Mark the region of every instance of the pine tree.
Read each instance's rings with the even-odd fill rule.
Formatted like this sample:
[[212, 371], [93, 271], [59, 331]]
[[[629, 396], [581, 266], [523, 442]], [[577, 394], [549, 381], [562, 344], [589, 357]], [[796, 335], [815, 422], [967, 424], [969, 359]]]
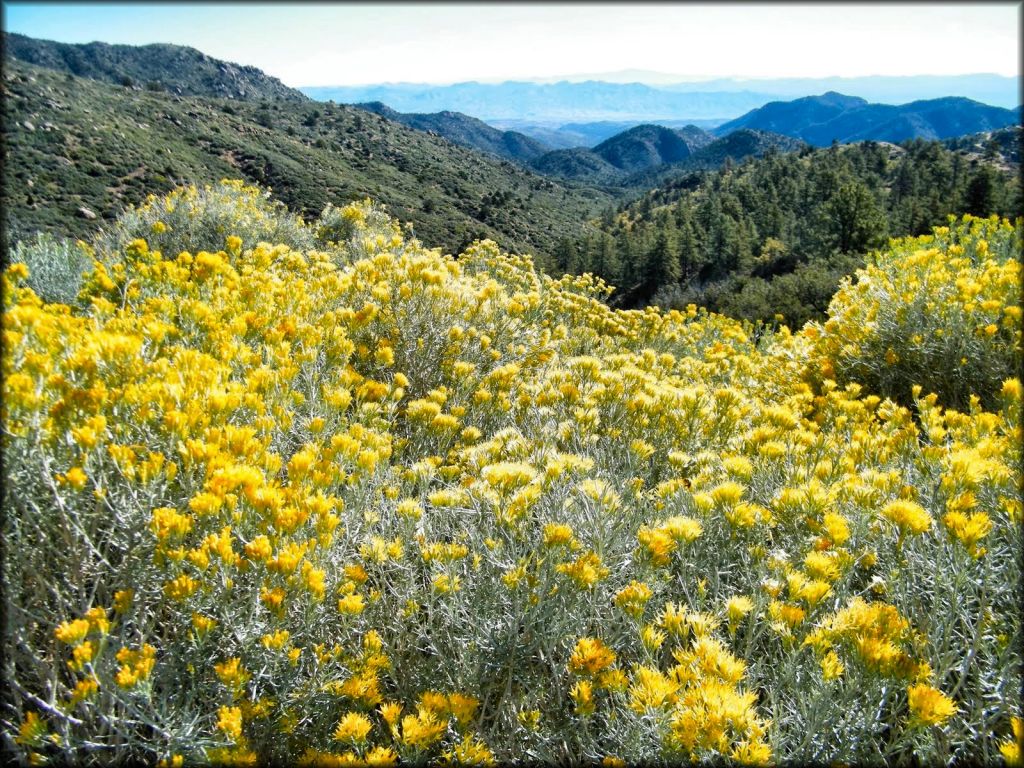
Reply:
[[963, 212], [986, 218], [997, 211], [997, 180], [996, 175], [989, 163], [981, 163], [971, 178], [964, 193]]
[[648, 287], [653, 289], [678, 283], [681, 276], [677, 237], [674, 221], [672, 216], [664, 216], [658, 223], [658, 229], [652, 248], [648, 254], [645, 281]]
[[599, 251], [601, 255], [600, 259], [602, 264], [601, 275], [605, 280], [614, 285], [618, 285], [621, 275], [622, 267], [619, 255], [616, 240], [606, 233], [602, 233], [600, 237]]
[[694, 226], [692, 213], [688, 205], [682, 209], [678, 232], [678, 248], [680, 268], [680, 281], [687, 284], [698, 275], [704, 263]]
[[852, 181], [841, 185], [834, 197], [824, 207], [824, 217], [829, 225], [826, 238], [831, 247], [841, 253], [860, 253], [882, 244], [886, 235], [886, 222], [870, 190], [863, 183]]
[[636, 265], [635, 246], [632, 233], [623, 227], [616, 236], [617, 250], [620, 260], [620, 288], [632, 289], [638, 281], [638, 274]]
[[570, 238], [563, 238], [558, 245], [556, 252], [556, 260], [560, 269], [567, 273], [575, 274], [579, 266], [579, 257], [576, 244]]

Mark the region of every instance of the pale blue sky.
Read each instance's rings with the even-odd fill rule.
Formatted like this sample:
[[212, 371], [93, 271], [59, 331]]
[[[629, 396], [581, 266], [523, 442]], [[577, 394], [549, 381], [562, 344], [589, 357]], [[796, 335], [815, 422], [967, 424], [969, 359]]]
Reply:
[[363, 84], [386, 82], [448, 82], [544, 77], [635, 69], [650, 70], [697, 79], [719, 76], [788, 77], [989, 73], [1019, 75], [1021, 3], [954, 4], [735, 4], [653, 3], [649, 4], [425, 3], [210, 4], [49, 3], [3, 2], [5, 30], [58, 41], [139, 44], [163, 42], [192, 46], [216, 58], [257, 66], [290, 86]]

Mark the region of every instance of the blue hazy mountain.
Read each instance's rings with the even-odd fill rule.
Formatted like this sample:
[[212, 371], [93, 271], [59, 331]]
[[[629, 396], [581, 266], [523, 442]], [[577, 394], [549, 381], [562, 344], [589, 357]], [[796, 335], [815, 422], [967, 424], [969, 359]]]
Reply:
[[313, 99], [343, 103], [380, 102], [401, 113], [433, 113], [443, 111], [462, 112], [486, 121], [504, 119], [575, 122], [608, 120], [639, 121], [670, 119], [726, 119], [762, 105], [778, 97], [773, 94], [744, 91], [728, 92], [694, 92], [676, 93], [641, 84], [625, 84], [590, 81], [579, 83], [554, 83], [508, 82], [492, 85], [472, 82], [443, 86], [406, 84], [363, 86], [311, 87], [299, 89]]
[[532, 82], [554, 83], [563, 81], [578, 82], [590, 80], [614, 83], [642, 83], [669, 91], [686, 92], [698, 91], [711, 92], [747, 91], [777, 94], [781, 97], [793, 98], [809, 94], [833, 91], [860, 97], [875, 103], [898, 104], [947, 96], [961, 96], [992, 105], [1010, 108], [1020, 103], [1020, 77], [988, 74], [888, 76], [755, 78], [724, 77], [696, 80], [676, 74], [636, 69], [611, 72], [578, 74], [532, 79]]
[[737, 129], [748, 128], [777, 133], [800, 139], [816, 146], [825, 146], [835, 141], [842, 143], [866, 140], [897, 142], [913, 139], [943, 139], [968, 134], [994, 130], [1020, 122], [1020, 110], [991, 106], [967, 98], [947, 96], [943, 98], [917, 101], [901, 105], [873, 104], [862, 98], [830, 92], [817, 96], [810, 96], [788, 101], [772, 102], [717, 127], [714, 132], [722, 137]]
[[640, 125], [610, 138], [591, 149], [579, 147], [552, 151], [533, 161], [533, 167], [543, 174], [564, 179], [611, 186], [636, 187], [655, 186], [672, 174], [690, 170], [705, 170], [718, 168], [730, 158], [735, 162], [753, 156], [761, 156], [771, 148], [792, 152], [805, 144], [784, 135], [749, 129], [739, 129], [722, 138], [716, 138], [710, 133], [694, 126], [675, 129], [654, 125]]
[[665, 82], [671, 76], [631, 71], [628, 75], [655, 80], [660, 84], [604, 81], [611, 75], [595, 75], [592, 80], [562, 80], [557, 82], [513, 81], [498, 83], [465, 82], [448, 85], [393, 83], [357, 86], [317, 86], [298, 89], [316, 100], [332, 100], [340, 103], [381, 102], [400, 112], [431, 113], [448, 110], [465, 113], [486, 121], [517, 120], [541, 123], [615, 121], [649, 122], [671, 120], [728, 120], [776, 100], [783, 100], [812, 93], [841, 92], [874, 103], [899, 104], [948, 96], [962, 97], [1008, 109], [1020, 103], [1020, 78], [986, 74], [950, 76], [883, 76], [848, 78], [719, 79], [694, 82]]
[[525, 120], [504, 119], [506, 120], [493, 120], [488, 123], [498, 129], [513, 131], [529, 136], [556, 149], [564, 149], [582, 147], [593, 147], [611, 137], [629, 130], [641, 124], [647, 123], [675, 129], [691, 126], [708, 131], [726, 121], [719, 119], [627, 121], [561, 122], [540, 122]]
[[897, 104], [953, 96], [959, 96], [1003, 108], [1012, 108], [1020, 103], [1020, 78], [989, 74], [966, 74], [949, 76], [941, 75], [759, 79], [719, 79], [693, 83], [682, 83], [659, 86], [672, 91], [728, 91], [741, 90], [776, 93], [784, 97], [797, 97], [812, 93], [837, 92], [862, 98], [871, 103]]

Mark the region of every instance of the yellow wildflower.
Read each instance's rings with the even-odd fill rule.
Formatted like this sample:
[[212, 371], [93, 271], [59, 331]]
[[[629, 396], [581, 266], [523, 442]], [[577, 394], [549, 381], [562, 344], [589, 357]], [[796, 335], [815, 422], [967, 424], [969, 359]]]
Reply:
[[953, 716], [958, 711], [955, 702], [940, 691], [926, 684], [919, 684], [908, 687], [908, 699], [911, 715], [911, 725], [940, 725]]

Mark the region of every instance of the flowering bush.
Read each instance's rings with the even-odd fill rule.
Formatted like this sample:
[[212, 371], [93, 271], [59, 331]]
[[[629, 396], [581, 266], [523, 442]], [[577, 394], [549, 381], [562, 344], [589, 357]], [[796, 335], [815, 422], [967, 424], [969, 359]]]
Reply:
[[314, 246], [314, 232], [280, 202], [271, 200], [268, 192], [238, 180], [223, 180], [216, 185], [182, 187], [162, 197], [150, 195], [142, 205], [129, 209], [97, 237], [97, 249], [109, 255], [119, 253], [137, 239], [144, 239], [152, 249], [175, 257], [182, 251], [215, 250], [223, 249], [227, 235], [237, 237], [249, 248], [261, 242], [287, 245], [297, 251]]
[[843, 382], [856, 382], [879, 394], [909, 404], [915, 384], [938, 395], [945, 405], [965, 409], [975, 394], [987, 408], [996, 405], [1003, 380], [1019, 375], [1022, 356], [1021, 231], [1006, 220], [965, 217], [926, 236], [895, 241], [889, 250], [873, 255], [864, 269], [844, 281], [830, 304], [829, 318], [822, 329], [815, 325], [808, 330], [822, 333], [814, 356], [823, 376]]
[[[552, 279], [484, 241], [455, 259], [417, 245], [361, 203], [331, 213], [343, 237], [321, 236], [323, 251], [263, 243], [226, 231], [220, 244], [164, 252], [144, 237], [97, 255], [76, 310], [40, 302], [17, 263], [3, 275], [4, 580], [9, 633], [3, 718], [6, 747], [27, 760], [346, 763], [724, 759], [739, 761], [991, 760], [1014, 755], [1020, 678], [1020, 381], [1007, 379], [992, 410], [945, 411], [932, 395], [915, 400], [916, 412], [828, 379], [814, 389], [805, 379], [815, 342], [785, 329], [754, 344], [750, 327], [703, 311], [613, 311], [598, 300], [606, 286], [589, 276]], [[251, 231], [249, 193], [238, 187], [235, 231]]]

